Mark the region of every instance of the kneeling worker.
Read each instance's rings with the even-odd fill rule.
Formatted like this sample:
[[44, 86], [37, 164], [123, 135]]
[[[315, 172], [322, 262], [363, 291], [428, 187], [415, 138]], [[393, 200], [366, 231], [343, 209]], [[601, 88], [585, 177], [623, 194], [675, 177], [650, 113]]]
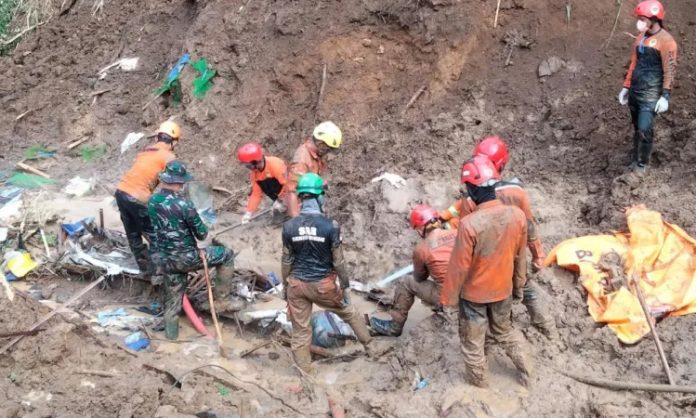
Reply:
[[[314, 173], [308, 173], [299, 178], [297, 192], [301, 205], [300, 215], [284, 223], [282, 234], [283, 247], [282, 262], [283, 297], [288, 301], [288, 313], [292, 323], [293, 333], [291, 343], [294, 358], [299, 367], [307, 373], [312, 373], [310, 346], [312, 335], [310, 324], [313, 304], [335, 313], [344, 321], [350, 325], [369, 356], [376, 355], [375, 343], [370, 335], [361, 315], [350, 300], [349, 276], [344, 259], [340, 228], [337, 222], [324, 215], [323, 206], [325, 200], [323, 179]], [[337, 285], [337, 275], [340, 286]]]
[[208, 237], [208, 230], [198, 214], [192, 202], [186, 198], [182, 192], [184, 184], [192, 179], [183, 162], [176, 160], [167, 163], [165, 170], [160, 174], [161, 189], [150, 198], [148, 205], [148, 214], [154, 230], [155, 246], [159, 267], [164, 275], [165, 295], [164, 318], [166, 339], [177, 340], [179, 329], [178, 317], [181, 311], [183, 295], [187, 286], [187, 273], [203, 269], [201, 251], [205, 254], [208, 266], [217, 268], [216, 284], [228, 283], [232, 280], [234, 272], [233, 252], [223, 246], [209, 246], [203, 242]]
[[241, 146], [237, 152], [237, 158], [240, 163], [250, 170], [251, 192], [247, 204], [245, 213], [242, 218], [242, 224], [248, 223], [258, 208], [264, 194], [270, 198], [273, 202], [273, 212], [286, 212], [286, 207], [283, 201], [285, 194], [285, 185], [287, 181], [287, 167], [285, 163], [282, 159], [271, 156], [266, 156], [261, 146], [256, 143], [248, 143]]
[[[371, 317], [370, 324], [373, 331], [379, 334], [390, 336], [400, 336], [407, 319], [409, 310], [413, 305], [416, 296], [428, 305], [439, 306], [442, 284], [445, 280], [451, 253], [453, 249], [457, 234], [457, 230], [444, 230], [437, 211], [429, 205], [417, 205], [410, 214], [410, 224], [420, 235], [424, 239], [414, 248], [413, 259], [414, 272], [412, 277], [404, 278], [395, 287], [392, 309], [389, 313], [392, 319], [388, 320]], [[430, 276], [434, 280], [427, 280]]]

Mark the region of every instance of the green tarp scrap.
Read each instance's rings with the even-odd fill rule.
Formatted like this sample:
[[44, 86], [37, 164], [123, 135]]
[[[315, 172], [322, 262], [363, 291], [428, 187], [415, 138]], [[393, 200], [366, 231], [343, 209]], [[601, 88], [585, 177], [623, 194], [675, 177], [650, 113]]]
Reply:
[[107, 150], [106, 145], [84, 145], [80, 147], [80, 153], [81, 157], [85, 162], [89, 162], [98, 158], [106, 154]]
[[15, 186], [27, 189], [33, 188], [37, 188], [49, 185], [55, 184], [55, 180], [47, 178], [32, 174], [20, 172], [16, 171], [7, 181], [7, 183]]
[[34, 159], [45, 158], [49, 158], [55, 155], [56, 151], [50, 151], [42, 145], [36, 144], [31, 146], [24, 151], [24, 158], [28, 160]]
[[201, 74], [201, 75], [193, 80], [193, 96], [200, 100], [204, 98], [208, 91], [212, 88], [213, 84], [210, 80], [216, 75], [216, 71], [208, 66], [207, 62], [203, 57], [190, 65]]

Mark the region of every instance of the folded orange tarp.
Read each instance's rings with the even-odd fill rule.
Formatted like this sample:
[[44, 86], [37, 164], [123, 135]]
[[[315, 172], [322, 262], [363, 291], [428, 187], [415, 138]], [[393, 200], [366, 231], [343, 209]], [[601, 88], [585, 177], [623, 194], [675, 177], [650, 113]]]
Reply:
[[608, 276], [596, 265], [603, 253], [612, 251], [619, 254], [625, 262], [623, 267], [626, 277], [637, 277], [652, 317], [687, 315], [696, 311], [696, 241], [677, 226], [663, 221], [661, 214], [639, 205], [629, 208], [626, 213], [629, 232], [616, 233], [612, 235], [585, 236], [564, 241], [552, 250], [545, 261], [547, 266], [555, 261], [559, 265], [579, 273], [581, 282], [588, 293], [587, 301], [589, 313], [596, 322], [607, 323], [622, 342], [631, 344], [637, 342], [650, 331], [637, 297], [623, 285], [616, 291], [607, 292], [602, 282]]

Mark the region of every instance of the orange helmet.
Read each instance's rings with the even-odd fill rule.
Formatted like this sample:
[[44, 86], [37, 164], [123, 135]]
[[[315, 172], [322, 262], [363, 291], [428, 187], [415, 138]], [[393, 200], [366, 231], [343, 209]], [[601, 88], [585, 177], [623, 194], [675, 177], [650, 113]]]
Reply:
[[426, 225], [439, 218], [438, 212], [430, 206], [425, 204], [420, 204], [413, 209], [410, 214], [410, 223], [411, 227], [415, 229]]
[[648, 0], [640, 2], [635, 8], [634, 11], [635, 17], [643, 17], [650, 18], [654, 17], [659, 20], [663, 20], [665, 15], [665, 10], [663, 5], [660, 1], [656, 0]]
[[237, 158], [240, 163], [245, 164], [249, 164], [261, 161], [264, 157], [263, 149], [259, 144], [255, 143], [246, 143], [239, 148], [237, 152]]
[[486, 155], [476, 155], [468, 161], [463, 164], [461, 176], [461, 184], [469, 184], [480, 187], [491, 186], [500, 180], [500, 175], [491, 161]]
[[487, 156], [495, 166], [496, 170], [501, 173], [509, 160], [509, 153], [508, 148], [504, 140], [498, 136], [489, 136], [481, 140], [474, 149], [473, 156], [480, 155]]
[[169, 137], [173, 140], [179, 140], [181, 135], [181, 129], [178, 124], [172, 121], [168, 120], [160, 124], [157, 134], [158, 137], [163, 134]]

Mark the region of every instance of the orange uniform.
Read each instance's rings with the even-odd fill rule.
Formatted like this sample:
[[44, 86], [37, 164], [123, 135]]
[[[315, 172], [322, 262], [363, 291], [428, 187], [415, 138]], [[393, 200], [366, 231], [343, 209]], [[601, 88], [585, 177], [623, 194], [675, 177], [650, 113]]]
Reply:
[[287, 188], [288, 192], [294, 192], [296, 189], [297, 181], [302, 175], [310, 172], [320, 175], [325, 171], [326, 165], [322, 158], [318, 155], [313, 139], [307, 139], [303, 144], [298, 147], [289, 166]]
[[175, 159], [175, 155], [171, 150], [171, 145], [161, 142], [159, 142], [146, 148], [141, 152], [137, 154], [136, 159], [132, 167], [125, 173], [117, 187], [117, 189], [131, 196], [146, 205], [153, 191], [159, 183], [159, 174], [165, 167], [168, 162]]
[[414, 278], [418, 281], [424, 281], [430, 276], [436, 282], [441, 285], [444, 283], [447, 275], [450, 257], [457, 237], [457, 230], [434, 229], [416, 247], [413, 252]]
[[271, 156], [266, 156], [264, 169], [262, 171], [256, 170], [250, 170], [250, 179], [252, 187], [246, 210], [251, 213], [256, 212], [264, 194], [274, 201], [284, 196], [285, 192], [285, 186], [287, 182], [287, 167], [285, 163], [282, 159]]
[[[529, 248], [534, 258], [544, 258], [543, 249], [537, 231], [537, 224], [534, 216], [532, 212], [528, 195], [519, 182], [509, 181], [501, 181], [495, 184], [496, 197], [504, 204], [518, 207], [522, 210], [527, 220], [527, 234]], [[456, 201], [447, 209], [440, 212], [439, 214], [442, 219], [446, 221], [454, 228], [458, 228], [461, 219], [475, 210], [476, 206], [474, 202], [469, 198], [463, 198]]]
[[497, 199], [480, 204], [475, 211], [461, 219], [456, 242], [449, 262], [447, 279], [443, 285], [441, 300], [441, 305], [455, 305], [462, 299], [476, 303], [490, 303], [502, 301], [510, 297], [514, 289], [520, 289], [526, 284], [526, 258], [527, 224], [524, 213], [517, 207], [504, 204]]
[[624, 87], [636, 90], [662, 89], [662, 91], [670, 92], [673, 87], [677, 65], [677, 44], [673, 37], [664, 28], [652, 35], [644, 33], [635, 38], [629, 67], [624, 82]]

